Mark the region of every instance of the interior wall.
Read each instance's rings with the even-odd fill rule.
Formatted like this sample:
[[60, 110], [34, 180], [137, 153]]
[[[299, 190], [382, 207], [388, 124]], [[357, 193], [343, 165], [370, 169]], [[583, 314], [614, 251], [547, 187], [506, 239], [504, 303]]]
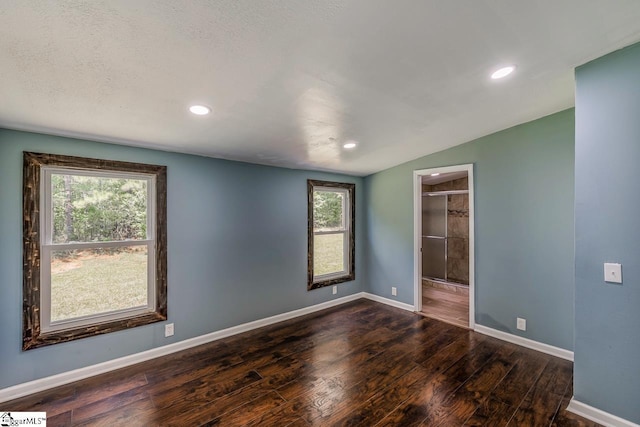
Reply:
[[[575, 307], [575, 341], [574, 396], [579, 401], [636, 423], [640, 425], [640, 334], [640, 227], [638, 219], [640, 211], [640, 193], [636, 173], [640, 150], [640, 43], [579, 67], [576, 71], [576, 131], [575, 270], [576, 284]], [[603, 277], [604, 262], [622, 263], [622, 284], [605, 283]]]
[[[473, 163], [475, 191], [475, 261], [476, 323], [569, 350], [573, 349], [574, 234], [573, 205], [574, 177], [574, 110], [570, 109], [472, 141], [468, 143], [403, 164], [365, 178], [367, 237], [367, 284], [369, 292], [413, 305], [413, 270], [413, 171], [444, 166]], [[527, 331], [516, 330], [516, 317], [527, 318]], [[397, 297], [391, 295], [391, 286], [399, 288]]]
[[[0, 129], [0, 322], [0, 388], [6, 387], [132, 354], [240, 324], [320, 303], [364, 290], [364, 238], [363, 179], [355, 177], [278, 168], [24, 132]], [[167, 165], [168, 172], [168, 321], [175, 323], [175, 336], [164, 338], [164, 322], [123, 331], [22, 352], [22, 151], [31, 151]], [[356, 183], [356, 280], [338, 285], [338, 295], [332, 295], [330, 287], [307, 292], [307, 178]]]

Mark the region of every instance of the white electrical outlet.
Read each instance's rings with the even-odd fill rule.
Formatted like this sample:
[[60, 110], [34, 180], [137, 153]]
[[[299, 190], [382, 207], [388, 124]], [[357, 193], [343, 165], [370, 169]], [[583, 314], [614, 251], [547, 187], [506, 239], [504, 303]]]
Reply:
[[524, 331], [526, 331], [526, 319], [522, 318], [517, 318], [517, 329]]
[[396, 287], [392, 287], [392, 296], [397, 296], [397, 289]]
[[333, 286], [332, 292], [334, 295], [337, 294], [337, 286]]
[[169, 337], [174, 335], [174, 324], [172, 323], [165, 325], [165, 337]]
[[622, 283], [622, 277], [621, 264], [617, 263], [604, 263], [604, 281], [611, 283]]

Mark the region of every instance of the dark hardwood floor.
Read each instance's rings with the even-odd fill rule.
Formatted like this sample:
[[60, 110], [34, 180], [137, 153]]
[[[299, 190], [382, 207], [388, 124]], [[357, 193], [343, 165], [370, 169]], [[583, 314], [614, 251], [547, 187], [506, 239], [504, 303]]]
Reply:
[[318, 426], [339, 425], [364, 426], [597, 426], [564, 410], [572, 394], [572, 363], [425, 317], [366, 300], [358, 301], [225, 339], [27, 397], [1, 404], [2, 410], [48, 412], [48, 426], [90, 425], [95, 426]]

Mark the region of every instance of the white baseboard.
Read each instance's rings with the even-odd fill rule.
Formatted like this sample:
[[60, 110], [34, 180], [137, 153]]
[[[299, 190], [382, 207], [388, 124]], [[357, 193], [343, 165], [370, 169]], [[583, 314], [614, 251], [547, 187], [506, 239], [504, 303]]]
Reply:
[[605, 426], [608, 427], [640, 427], [639, 425], [591, 406], [578, 401], [572, 398], [567, 408], [568, 411], [585, 418]]
[[379, 296], [371, 293], [363, 292], [362, 297], [367, 299], [385, 304], [391, 306], [405, 310], [410, 311], [415, 311], [414, 305], [404, 303], [394, 300]]
[[[367, 299], [408, 311], [413, 311], [415, 306], [366, 292], [360, 292], [326, 302], [257, 320], [149, 350], [78, 369], [5, 388], [0, 390], [0, 402], [4, 402], [111, 371], [156, 358], [194, 347], [227, 337], [322, 310], [362, 298]], [[480, 333], [569, 360], [573, 361], [573, 352], [503, 332], [480, 325], [476, 325], [474, 330]]]
[[364, 291], [318, 304], [246, 323], [160, 347], [89, 366], [5, 388], [0, 390], [0, 402], [4, 402], [87, 378], [135, 364], [163, 356], [234, 335], [329, 308], [365, 297]]
[[548, 354], [554, 356], [571, 361], [574, 361], [574, 353], [571, 351], [539, 342], [484, 326], [476, 324], [473, 331], [496, 338]]

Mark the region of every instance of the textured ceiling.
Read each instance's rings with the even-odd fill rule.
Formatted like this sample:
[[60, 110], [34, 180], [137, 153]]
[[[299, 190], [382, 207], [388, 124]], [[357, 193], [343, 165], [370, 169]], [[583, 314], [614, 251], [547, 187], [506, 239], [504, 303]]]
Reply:
[[[101, 0], [83, 1], [1, 0], [0, 5], [0, 127], [29, 130], [294, 168], [326, 170], [365, 175], [518, 124], [573, 106], [574, 90], [573, 67], [640, 40], [640, 0], [348, 0], [233, 0], [201, 1]], [[499, 64], [517, 63], [517, 72], [503, 81], [490, 81], [488, 74]], [[205, 117], [192, 116], [186, 108], [194, 102], [211, 105], [214, 113]], [[355, 150], [345, 151], [341, 144], [350, 139], [360, 142]]]

